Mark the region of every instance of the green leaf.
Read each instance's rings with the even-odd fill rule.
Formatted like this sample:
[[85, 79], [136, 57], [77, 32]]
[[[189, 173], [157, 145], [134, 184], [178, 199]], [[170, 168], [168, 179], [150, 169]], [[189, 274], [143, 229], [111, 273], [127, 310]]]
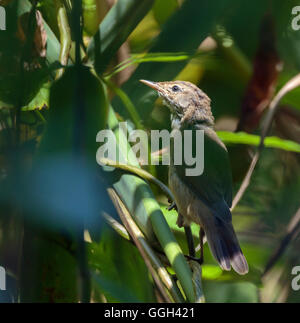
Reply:
[[35, 229], [30, 229], [27, 225], [24, 231], [22, 255], [22, 260], [20, 286], [20, 302], [45, 302], [49, 303], [60, 302], [78, 302], [77, 287], [76, 279], [77, 281], [78, 266], [75, 259], [67, 249], [59, 244], [64, 240], [60, 235], [52, 233], [50, 240], [49, 236], [49, 232]]
[[22, 108], [23, 111], [29, 111], [38, 109], [42, 109], [44, 106], [48, 107], [49, 105], [50, 86], [50, 82], [47, 82], [42, 86], [37, 94], [32, 100], [32, 101], [28, 103], [29, 104], [23, 107]]
[[[57, 67], [55, 63], [58, 59], [59, 55], [60, 45], [52, 31], [44, 21], [44, 27], [47, 34], [47, 61], [50, 65], [49, 68], [43, 59], [40, 59], [36, 67], [28, 69], [23, 68], [21, 65], [25, 50], [20, 40], [16, 37], [14, 29], [11, 28], [6, 32], [0, 35], [0, 44], [7, 44], [1, 48], [0, 67], [1, 71], [0, 82], [0, 100], [11, 105], [16, 106], [22, 105], [26, 106], [34, 99], [40, 90], [42, 85], [49, 80], [52, 72]], [[9, 15], [9, 19], [8, 23], [12, 25], [18, 25], [13, 20], [16, 14], [19, 16], [30, 11], [32, 7], [29, 1], [25, 0], [23, 1], [19, 1], [17, 8], [7, 8]], [[13, 9], [18, 9], [14, 13]], [[30, 39], [29, 35], [27, 35], [27, 39]]]
[[[220, 138], [224, 143], [229, 144], [245, 144], [254, 146], [258, 146], [260, 143], [260, 136], [246, 133], [242, 132], [236, 133], [224, 131], [218, 131], [217, 133]], [[300, 144], [293, 141], [287, 140], [282, 139], [274, 136], [270, 137], [266, 137], [264, 141], [264, 145], [269, 148], [276, 148], [288, 151], [300, 153]]]
[[[150, 241], [153, 246], [157, 245], [156, 236], [160, 244], [171, 264], [182, 286], [187, 298], [190, 302], [194, 302], [194, 294], [191, 273], [190, 269], [181, 250], [162, 213], [160, 207], [153, 194], [148, 184], [144, 180], [134, 175], [126, 174], [114, 169], [115, 180], [113, 186], [141, 230]], [[135, 156], [131, 150], [127, 152], [129, 143], [123, 131], [119, 128], [118, 121], [112, 108], [109, 113], [108, 124], [116, 136], [119, 152], [129, 163], [135, 166], [138, 165]]]
[[98, 32], [95, 35], [88, 48], [88, 54], [89, 62], [95, 66], [95, 69], [99, 75], [103, 73], [112, 58], [120, 47], [126, 40], [131, 33], [151, 8], [153, 4], [154, 0], [123, 0], [117, 2], [108, 13], [100, 25]]
[[[47, 34], [47, 60], [50, 64], [55, 62], [59, 60], [60, 46], [60, 44], [58, 40], [53, 32], [49, 26], [44, 19], [44, 27]], [[32, 6], [28, 0], [21, 0], [23, 1], [19, 1], [19, 15], [20, 15], [26, 12], [30, 11]]]
[[109, 302], [154, 302], [153, 286], [146, 266], [143, 259], [135, 246], [123, 239], [110, 228], [105, 225], [101, 232], [101, 240], [97, 243], [92, 243], [88, 245], [88, 249], [89, 253], [88, 257], [90, 269], [98, 274], [92, 275], [98, 286]]
[[203, 264], [202, 267], [202, 278], [205, 280], [215, 280], [221, 277], [223, 272], [219, 265], [214, 265], [206, 264], [208, 265]]
[[258, 288], [254, 284], [247, 282], [238, 282], [234, 283], [222, 282], [206, 281], [202, 284], [204, 284], [204, 288], [206, 292], [205, 297], [207, 303], [223, 303], [221, 302], [230, 303], [254, 303], [258, 302]]
[[202, 57], [205, 54], [201, 53], [194, 53], [177, 52], [173, 53], [152, 53], [134, 54], [128, 59], [122, 62], [116, 66], [115, 67], [112, 71], [106, 74], [105, 76], [110, 77], [135, 64], [155, 62], [161, 62], [170, 63], [182, 61], [186, 61], [188, 60]]
[[[224, 17], [224, 11], [228, 4], [228, 0], [221, 0], [217, 2], [206, 0], [188, 0], [183, 3], [181, 8], [173, 15], [163, 27], [162, 31], [156, 39], [152, 42], [153, 44], [149, 52], [153, 53], [166, 52], [182, 52], [183, 48], [187, 52], [193, 52], [195, 53], [200, 43], [209, 35], [213, 28], [215, 23], [221, 16]], [[139, 79], [146, 79], [154, 81], [164, 81], [173, 79], [186, 65], [187, 61], [179, 61], [172, 64], [166, 64], [163, 62], [154, 62], [140, 65], [127, 83], [123, 87], [124, 91], [129, 95], [132, 101], [135, 106], [141, 107], [141, 116], [143, 120], [147, 120], [157, 97], [153, 90], [138, 84]], [[128, 116], [123, 110], [121, 101], [116, 97], [113, 101], [113, 105], [117, 112], [123, 115]]]
[[99, 3], [99, 7], [104, 11], [109, 10], [105, 7], [107, 6], [105, 1], [101, 0], [83, 0], [82, 3], [84, 30], [88, 35], [92, 36], [95, 34], [98, 29], [100, 17], [97, 6], [97, 2]]
[[154, 16], [157, 22], [161, 25], [166, 22], [171, 15], [178, 9], [178, 1], [176, 0], [166, 0], [162, 1], [160, 0], [156, 0], [154, 5], [153, 10]]
[[85, 110], [85, 124], [89, 126], [83, 126], [84, 133], [81, 133], [84, 141], [84, 145], [91, 159], [94, 161], [98, 146], [96, 140], [96, 136], [99, 131], [105, 127], [107, 118], [108, 106], [105, 87], [99, 79], [91, 72], [89, 68], [85, 67], [80, 68], [80, 80], [78, 80], [77, 67], [73, 66], [67, 69], [62, 77], [52, 84], [50, 92], [50, 108], [47, 129], [43, 137], [40, 148], [40, 153], [50, 154], [48, 152], [72, 152], [74, 140], [74, 135], [78, 129], [74, 130], [74, 119], [76, 102], [79, 83], [80, 85], [80, 91]]

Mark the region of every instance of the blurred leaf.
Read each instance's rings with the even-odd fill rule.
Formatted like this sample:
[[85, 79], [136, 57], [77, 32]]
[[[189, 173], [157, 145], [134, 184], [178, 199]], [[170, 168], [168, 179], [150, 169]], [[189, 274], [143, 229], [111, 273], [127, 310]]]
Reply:
[[[42, 18], [39, 14], [38, 23], [42, 31], [42, 36], [36, 33], [37, 27], [30, 31], [23, 30], [21, 26], [18, 31], [19, 38], [17, 38], [17, 32], [12, 28], [7, 32], [0, 34], [1, 44], [7, 44], [1, 50], [2, 54], [0, 58], [1, 81], [0, 94], [0, 99], [6, 103], [9, 103], [15, 106], [26, 105], [36, 96], [42, 86], [49, 78], [53, 69], [53, 64], [49, 68], [46, 66], [44, 57], [46, 53], [46, 58], [49, 63], [53, 63], [58, 59], [59, 53], [59, 44], [56, 38], [47, 25], [45, 23], [43, 30]], [[17, 15], [24, 15], [28, 16], [32, 6], [28, 0], [19, 1]], [[16, 25], [13, 21], [14, 17], [14, 6], [7, 8], [9, 20], [8, 23]], [[44, 30], [46, 31], [47, 37], [47, 53], [44, 47], [46, 38]], [[34, 47], [33, 42], [34, 36], [36, 40]], [[30, 17], [36, 18], [34, 15]], [[19, 21], [20, 26], [22, 25]]]
[[22, 110], [25, 111], [29, 111], [39, 109], [50, 106], [49, 105], [50, 86], [50, 82], [46, 83], [42, 86], [37, 94], [26, 106], [22, 107]]
[[[256, 135], [249, 134], [242, 132], [235, 133], [231, 132], [223, 131], [218, 131], [217, 133], [220, 138], [224, 143], [229, 144], [245, 144], [254, 146], [258, 146], [260, 142], [260, 136]], [[300, 153], [300, 144], [293, 141], [287, 140], [282, 139], [277, 137], [266, 137], [264, 143], [265, 147], [272, 148], [276, 148], [288, 151], [296, 152]]]
[[88, 35], [92, 36], [97, 32], [100, 21], [101, 21], [107, 12], [109, 10], [108, 5], [106, 0], [83, 0], [82, 2], [83, 14], [84, 30]]
[[229, 303], [254, 303], [258, 302], [258, 288], [253, 284], [248, 282], [234, 283], [225, 283], [208, 281], [204, 281], [203, 284], [206, 292], [205, 297], [207, 303], [224, 303], [222, 302]]
[[[50, 64], [55, 62], [59, 60], [60, 46], [60, 44], [55, 35], [51, 29], [45, 21], [44, 22], [44, 26], [47, 36], [47, 60]], [[31, 5], [29, 1], [27, 0], [21, 0], [23, 1], [19, 1], [19, 14], [21, 14], [25, 12], [27, 12], [31, 9]], [[53, 1], [51, 1], [51, 6], [53, 9]]]
[[94, 276], [102, 291], [109, 302], [155, 302], [153, 284], [143, 259], [134, 245], [123, 239], [110, 229], [105, 226], [101, 234], [101, 239], [98, 244], [94, 243], [89, 245], [89, 262], [91, 267], [97, 274]]
[[[100, 80], [95, 77], [87, 67], [80, 68], [80, 84], [78, 79], [77, 68], [73, 66], [67, 69], [61, 78], [54, 82], [50, 91], [50, 108], [47, 129], [43, 137], [40, 148], [40, 154], [47, 154], [56, 152], [68, 152], [72, 151], [74, 134], [80, 130], [74, 128], [74, 119], [77, 94], [80, 91], [85, 108], [85, 122], [83, 126], [84, 131], [81, 135], [83, 138], [85, 147], [91, 159], [95, 160], [96, 153], [98, 146], [96, 139], [97, 132], [105, 127], [107, 118], [108, 106], [106, 95], [106, 90]], [[81, 84], [81, 88], [77, 87]]]
[[[300, 87], [297, 87], [285, 95], [282, 99], [281, 104], [284, 105], [288, 105], [298, 110], [299, 112], [300, 108]], [[291, 73], [283, 73], [281, 74], [278, 82], [280, 88], [286, 84], [294, 75], [295, 77], [295, 73], [294, 71]]]
[[114, 70], [106, 74], [105, 76], [110, 77], [135, 64], [154, 62], [164, 62], [169, 63], [188, 60], [202, 57], [205, 54], [201, 53], [192, 53], [190, 54], [177, 52], [179, 53], [152, 53], [138, 54], [134, 54], [128, 59], [115, 66]]
[[214, 265], [207, 265], [203, 264], [202, 267], [202, 278], [205, 280], [215, 280], [221, 277], [223, 272], [220, 266]]
[[[183, 288], [185, 294], [189, 301], [194, 301], [194, 294], [190, 269], [174, 236], [169, 227], [149, 186], [145, 181], [138, 177], [130, 174], [126, 174], [114, 169], [114, 174], [110, 177], [113, 182], [113, 186], [116, 191], [141, 230], [150, 241], [152, 245], [156, 246], [158, 239]], [[126, 161], [134, 166], [138, 165], [136, 158], [131, 149], [128, 152], [129, 144], [127, 140], [127, 136], [119, 126], [118, 121], [112, 108], [111, 107], [109, 115], [108, 124], [113, 131], [117, 139], [119, 154], [119, 160]]]
[[163, 0], [165, 1], [156, 0], [153, 8], [154, 16], [157, 22], [161, 25], [166, 22], [171, 15], [178, 9], [178, 1], [176, 0]]
[[47, 20], [47, 24], [56, 36], [58, 37], [59, 33], [57, 22], [56, 2], [62, 0], [44, 0], [42, 1], [38, 1], [38, 3], [37, 7], [42, 13], [45, 20], [46, 22]]
[[35, 159], [34, 169], [22, 179], [17, 191], [21, 192], [18, 198], [18, 202], [22, 205], [24, 215], [28, 222], [33, 223], [39, 227], [54, 231], [63, 228], [67, 231], [75, 231], [80, 223], [84, 220], [95, 227], [101, 223], [99, 216], [100, 210], [108, 210], [110, 206], [110, 200], [106, 192], [106, 185], [99, 181], [99, 177], [102, 176], [96, 163], [92, 161], [88, 162], [81, 162], [79, 156], [74, 157], [66, 152], [60, 152], [53, 151], [50, 156], [40, 156]]
[[88, 58], [90, 63], [94, 64], [96, 72], [101, 75], [117, 51], [137, 25], [143, 18], [153, 5], [153, 0], [123, 0], [117, 2], [108, 13], [100, 25], [98, 31], [95, 35], [88, 48]]
[[[186, 52], [195, 52], [199, 45], [209, 34], [213, 28], [214, 24], [220, 16], [224, 16], [225, 8], [228, 3], [226, 0], [221, 0], [216, 3], [212, 1], [206, 0], [201, 1], [197, 0], [186, 0], [181, 7], [167, 22], [163, 27], [161, 32], [158, 37], [154, 40], [153, 45], [150, 49], [150, 53], [161, 52], [182, 52], [183, 47]], [[140, 65], [127, 83], [123, 87], [124, 91], [129, 95], [132, 101], [135, 106], [141, 107], [141, 116], [144, 121], [149, 117], [150, 112], [153, 108], [153, 104], [156, 98], [156, 94], [148, 88], [138, 84], [139, 79], [146, 79], [154, 81], [164, 81], [173, 79], [182, 69], [186, 64], [185, 60], [171, 64], [159, 63], [156, 62]], [[121, 101], [116, 98], [113, 101], [113, 105], [116, 111], [127, 117], [127, 113], [123, 110]], [[234, 0], [233, 3], [237, 2]]]
[[[54, 235], [50, 238], [47, 233], [40, 230], [32, 230], [25, 227], [23, 242], [20, 289], [20, 302], [45, 302], [49, 303], [64, 302], [78, 302], [77, 289], [77, 265], [76, 260], [65, 247], [59, 244], [63, 239]], [[58, 238], [57, 242], [54, 238]]]
[[239, 123], [237, 127], [237, 131], [241, 131], [252, 132], [257, 126], [265, 109], [267, 108], [274, 94], [280, 69], [280, 59], [276, 49], [275, 24], [273, 17], [269, 14], [264, 17], [261, 24], [259, 39], [259, 44], [255, 58], [252, 77], [248, 85], [242, 104]]
[[137, 26], [130, 35], [128, 39], [132, 52], [143, 52], [148, 50], [149, 46], [149, 40], [150, 40], [157, 36], [157, 35], [160, 31], [160, 27], [155, 19], [153, 15], [153, 10], [150, 10], [145, 16], [143, 19]]

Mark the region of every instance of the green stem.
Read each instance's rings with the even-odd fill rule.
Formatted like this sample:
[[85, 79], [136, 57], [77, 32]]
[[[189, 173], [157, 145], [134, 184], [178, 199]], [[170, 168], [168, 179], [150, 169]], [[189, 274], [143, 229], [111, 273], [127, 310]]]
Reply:
[[102, 164], [120, 169], [134, 174], [158, 186], [166, 195], [170, 200], [174, 201], [174, 197], [172, 193], [168, 187], [162, 182], [148, 172], [140, 168], [131, 165], [121, 164], [105, 158], [103, 158], [99, 160]]
[[[190, 269], [180, 247], [168, 225], [157, 202], [154, 197], [149, 187], [143, 180], [136, 176], [124, 174], [117, 183], [113, 185], [118, 194], [124, 203], [137, 224], [147, 238], [153, 245], [157, 244], [156, 236], [179, 280], [188, 301], [195, 302], [195, 294], [192, 279], [192, 274]], [[129, 145], [125, 135], [118, 127], [118, 121], [112, 107], [110, 107], [108, 122], [109, 127], [113, 130], [117, 140], [118, 148], [121, 154], [126, 156], [128, 163], [133, 165], [137, 165], [136, 157], [132, 151], [128, 150]]]
[[111, 81], [107, 79], [104, 79], [104, 81], [113, 92], [120, 97], [120, 98], [127, 110], [131, 118], [137, 129], [142, 129], [144, 128], [142, 123], [141, 122], [141, 118], [135, 107], [130, 99], [127, 94], [118, 87]]
[[[66, 66], [68, 63], [69, 56], [72, 42], [71, 35], [70, 27], [69, 25], [68, 18], [65, 6], [62, 4], [60, 0], [56, 0], [57, 12], [57, 18], [60, 35], [60, 46], [61, 44], [60, 51], [59, 60], [61, 64], [61, 65]], [[62, 76], [64, 70], [63, 69], [59, 69], [56, 74], [56, 78], [58, 78]]]
[[[110, 61], [121, 46], [127, 39], [128, 37], [151, 8], [155, 0], [122, 0], [117, 2], [109, 11], [100, 25], [98, 30], [93, 39], [90, 43], [88, 49], [88, 56], [90, 63], [94, 65], [98, 75], [101, 75], [106, 69]], [[99, 45], [101, 40], [101, 46]]]
[[134, 241], [141, 247], [146, 255], [150, 260], [152, 265], [156, 272], [160, 280], [170, 293], [175, 301], [175, 302], [179, 303], [183, 303], [184, 299], [175, 283], [164, 267], [161, 262], [147, 242], [144, 235], [137, 226], [133, 220], [128, 210], [114, 191], [111, 191], [110, 194], [112, 198], [117, 204], [117, 208], [119, 209], [120, 215], [126, 223], [129, 229], [129, 231], [133, 237]]
[[[85, 146], [84, 139], [86, 123], [86, 103], [84, 99], [85, 93], [83, 93], [82, 78], [81, 46], [82, 38], [82, 28], [81, 24], [82, 10], [82, 0], [77, 0], [73, 3], [72, 14], [72, 27], [74, 31], [76, 48], [75, 53], [76, 79], [76, 91], [75, 96], [74, 117], [73, 151], [74, 159], [81, 159], [84, 168], [84, 159], [81, 157], [85, 155]], [[78, 246], [77, 255], [80, 278], [80, 299], [82, 303], [86, 303], [90, 302], [91, 288], [90, 274], [87, 261], [87, 256], [86, 247], [84, 239], [84, 231], [85, 227], [84, 220], [83, 218], [79, 225], [77, 235], [77, 242]]]
[[109, 215], [107, 213], [103, 213], [102, 215], [108, 224], [122, 237], [127, 240], [131, 240], [130, 236], [124, 226], [122, 225], [117, 221]]

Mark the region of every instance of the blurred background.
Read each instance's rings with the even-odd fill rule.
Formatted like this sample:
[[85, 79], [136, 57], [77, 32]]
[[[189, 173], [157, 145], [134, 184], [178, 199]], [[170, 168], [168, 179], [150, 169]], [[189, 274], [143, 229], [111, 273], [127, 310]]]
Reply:
[[[300, 217], [300, 92], [298, 75], [300, 68], [300, 29], [296, 29], [300, 10], [297, 1], [183, 0], [30, 0], [0, 0], [1, 11], [0, 38], [0, 266], [6, 270], [5, 290], [0, 290], [0, 302], [193, 302], [204, 297], [206, 302], [300, 302], [300, 291], [293, 290], [291, 283], [297, 272], [292, 273], [293, 268], [300, 265], [299, 247]], [[137, 165], [135, 156], [124, 153], [129, 144], [125, 135], [118, 127], [119, 122], [127, 121], [130, 129], [142, 129], [149, 133], [151, 129], [170, 129], [169, 112], [151, 89], [139, 83], [140, 79], [159, 81], [181, 80], [196, 83], [211, 99], [216, 131], [228, 148], [232, 168], [234, 195], [238, 192], [257, 151], [259, 158], [247, 188], [233, 210], [233, 223], [250, 267], [249, 273], [243, 276], [221, 270], [204, 245], [205, 260], [200, 274], [184, 257], [188, 252], [184, 231], [176, 226], [176, 210], [168, 211], [168, 195], [162, 184], [167, 185], [167, 166], [157, 165], [114, 169], [96, 163], [96, 152], [100, 145], [95, 138], [101, 129], [111, 129], [116, 137], [119, 155], [125, 156], [129, 164]], [[276, 105], [268, 130], [266, 120], [275, 96], [295, 76], [295, 81]], [[198, 243], [198, 226], [192, 225], [192, 233]], [[262, 133], [267, 130], [264, 146], [259, 146]]]

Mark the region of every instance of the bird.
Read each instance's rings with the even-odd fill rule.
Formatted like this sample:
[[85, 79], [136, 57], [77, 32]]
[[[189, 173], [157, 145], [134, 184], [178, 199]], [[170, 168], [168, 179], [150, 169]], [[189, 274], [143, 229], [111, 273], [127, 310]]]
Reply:
[[164, 105], [170, 109], [172, 132], [190, 130], [194, 133], [198, 130], [203, 130], [204, 136], [204, 170], [200, 176], [186, 176], [186, 170], [189, 166], [183, 162], [181, 166], [176, 164], [172, 157], [172, 153], [176, 148], [171, 140], [170, 163], [168, 177], [169, 187], [174, 196], [174, 201], [178, 214], [177, 223], [179, 227], [184, 227], [187, 234], [190, 254], [190, 258], [194, 259], [193, 239], [190, 229], [190, 224], [195, 223], [200, 226], [199, 237], [200, 235], [201, 256], [198, 261], [203, 263], [203, 240], [205, 235], [212, 254], [222, 269], [228, 271], [232, 268], [240, 275], [248, 273], [249, 269], [247, 261], [242, 251], [232, 224], [232, 215], [230, 209], [232, 202], [232, 173], [227, 149], [214, 130], [214, 119], [211, 109], [211, 100], [202, 90], [192, 83], [185, 81], [176, 81], [156, 82], [145, 80], [139, 81], [157, 91], [158, 95], [163, 99]]

